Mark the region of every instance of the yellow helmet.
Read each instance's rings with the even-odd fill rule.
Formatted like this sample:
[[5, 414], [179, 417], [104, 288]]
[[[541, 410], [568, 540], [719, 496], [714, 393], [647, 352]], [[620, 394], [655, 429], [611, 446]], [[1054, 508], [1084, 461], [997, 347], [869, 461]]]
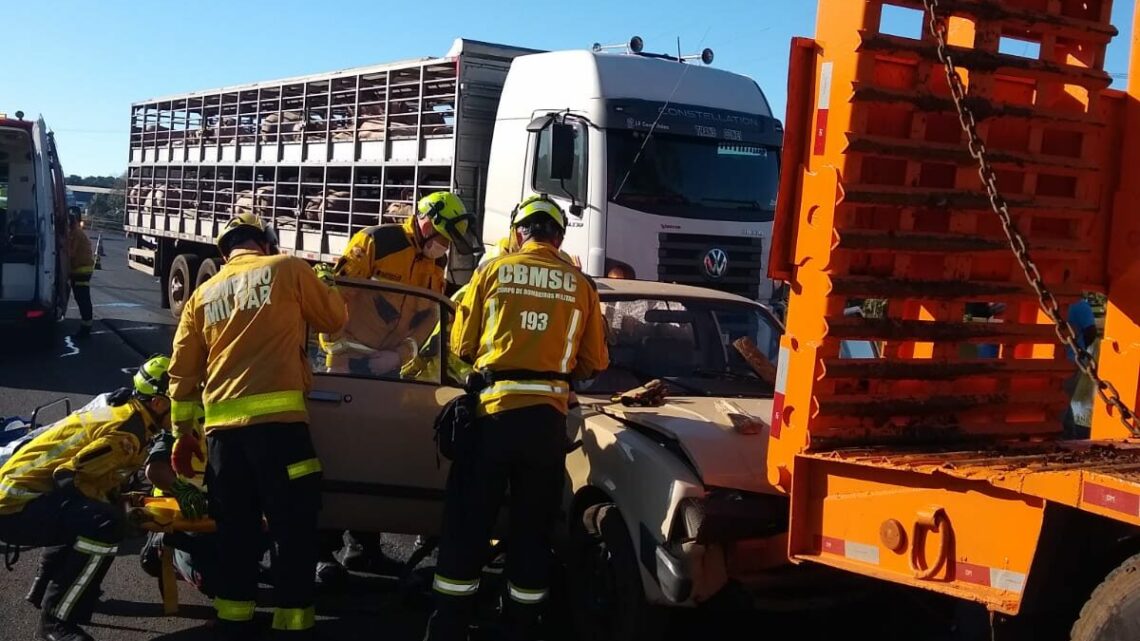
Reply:
[[276, 236], [271, 226], [265, 224], [260, 217], [252, 213], [242, 213], [236, 215], [228, 221], [216, 238], [216, 243], [223, 256], [227, 256], [229, 252], [229, 245], [234, 244], [228, 240], [235, 231], [243, 229], [252, 229], [261, 234], [271, 247], [271, 252], [276, 252]]
[[445, 191], [432, 193], [420, 199], [417, 205], [419, 217], [429, 218], [436, 232], [450, 241], [460, 253], [467, 254], [477, 253], [481, 248], [481, 244], [474, 234], [475, 217], [468, 213], [462, 202], [455, 194]]
[[169, 376], [168, 372], [170, 363], [169, 357], [162, 355], [154, 355], [140, 366], [133, 378], [133, 385], [136, 392], [141, 395], [145, 396], [166, 395], [169, 382]]
[[518, 204], [512, 212], [510, 227], [515, 228], [531, 217], [540, 214], [544, 214], [550, 217], [564, 231], [567, 226], [566, 216], [560, 206], [545, 194], [537, 194], [529, 197]]

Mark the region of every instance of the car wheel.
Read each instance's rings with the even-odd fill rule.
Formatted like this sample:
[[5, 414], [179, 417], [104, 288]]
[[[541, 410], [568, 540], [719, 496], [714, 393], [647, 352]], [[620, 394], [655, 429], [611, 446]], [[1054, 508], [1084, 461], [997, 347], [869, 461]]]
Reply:
[[575, 519], [571, 526], [571, 549], [567, 567], [569, 590], [569, 604], [578, 638], [584, 641], [640, 641], [660, 638], [667, 624], [668, 612], [664, 608], [653, 606], [646, 601], [637, 559], [621, 513], [613, 503], [607, 503], [588, 507], [580, 519]]
[[202, 260], [198, 268], [197, 275], [195, 281], [195, 290], [217, 273], [218, 269], [218, 259], [208, 258]]
[[174, 318], [180, 318], [182, 310], [195, 288], [197, 272], [200, 260], [199, 256], [192, 254], [179, 254], [173, 259], [169, 273], [168, 284], [169, 308]]

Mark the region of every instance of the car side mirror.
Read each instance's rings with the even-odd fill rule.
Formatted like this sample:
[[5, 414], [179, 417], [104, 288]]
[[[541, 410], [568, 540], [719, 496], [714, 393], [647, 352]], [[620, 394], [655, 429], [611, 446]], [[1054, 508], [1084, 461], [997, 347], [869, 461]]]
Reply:
[[549, 159], [549, 170], [550, 178], [554, 180], [568, 180], [573, 177], [574, 161], [574, 126], [562, 123], [554, 123], [551, 127], [551, 145]]

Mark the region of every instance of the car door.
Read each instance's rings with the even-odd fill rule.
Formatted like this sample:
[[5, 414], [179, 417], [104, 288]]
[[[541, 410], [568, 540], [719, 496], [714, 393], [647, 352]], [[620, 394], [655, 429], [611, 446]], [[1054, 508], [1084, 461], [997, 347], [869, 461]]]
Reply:
[[[462, 393], [441, 367], [452, 317], [450, 301], [434, 292], [373, 281], [343, 281], [339, 284], [348, 304], [350, 319], [381, 309], [418, 314], [420, 322], [410, 329], [405, 322], [392, 322], [393, 330], [378, 341], [377, 333], [358, 332], [378, 350], [360, 353], [349, 363], [328, 357], [330, 337], [323, 340], [310, 330], [308, 353], [314, 379], [309, 404], [312, 437], [324, 470], [321, 528], [417, 534], [432, 534], [439, 531], [448, 461], [437, 457], [433, 436], [433, 421], [446, 403]], [[404, 346], [405, 353], [418, 353], [418, 360], [400, 359], [400, 365], [386, 371], [368, 367], [367, 362], [393, 345], [408, 344], [407, 339], [415, 340], [416, 350]], [[442, 315], [441, 330], [434, 340], [429, 335]]]

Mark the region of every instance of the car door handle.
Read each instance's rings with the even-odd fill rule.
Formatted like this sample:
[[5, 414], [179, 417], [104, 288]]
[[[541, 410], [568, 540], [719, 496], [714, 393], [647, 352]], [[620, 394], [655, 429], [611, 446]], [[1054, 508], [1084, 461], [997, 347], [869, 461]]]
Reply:
[[342, 395], [338, 393], [329, 391], [314, 390], [309, 392], [308, 399], [319, 402], [334, 403], [338, 404], [342, 402]]

